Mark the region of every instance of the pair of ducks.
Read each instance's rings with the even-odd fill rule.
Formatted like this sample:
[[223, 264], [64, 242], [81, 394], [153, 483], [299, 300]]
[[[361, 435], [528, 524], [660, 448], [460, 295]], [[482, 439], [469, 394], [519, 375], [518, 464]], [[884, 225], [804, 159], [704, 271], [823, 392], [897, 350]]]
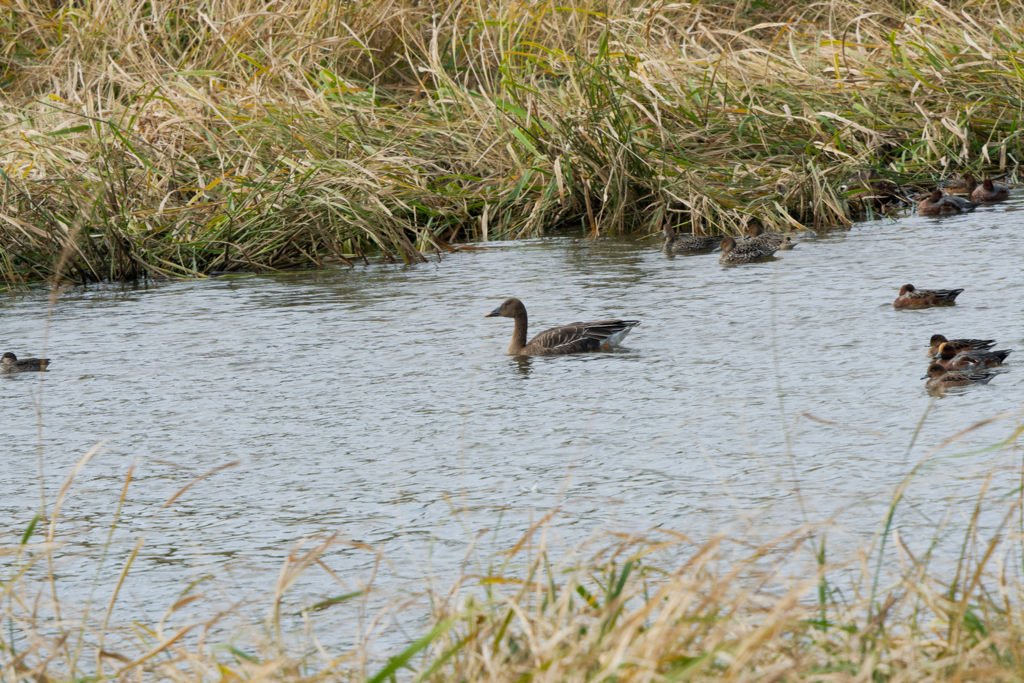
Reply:
[[[984, 203], [1005, 200], [1009, 198], [1009, 190], [1007, 186], [994, 183], [991, 178], [985, 178], [980, 186], [972, 174], [966, 174], [964, 179], [942, 183], [929, 195], [920, 201], [918, 205], [919, 215], [934, 216], [963, 213], [974, 209]], [[967, 194], [968, 200], [956, 194]], [[944, 194], [943, 190], [947, 190], [951, 194]]]
[[27, 372], [36, 372], [45, 370], [49, 364], [49, 359], [28, 358], [19, 360], [15, 354], [10, 352], [5, 352], [0, 360], [0, 374], [7, 374]]
[[992, 178], [985, 178], [980, 186], [973, 174], [967, 173], [964, 178], [946, 181], [939, 183], [938, 188], [952, 195], [967, 195], [972, 202], [982, 203], [1005, 200], [1009, 198], [1009, 188], [1004, 185], [995, 183]]
[[750, 224], [747, 229], [747, 237], [739, 242], [729, 236], [724, 237], [687, 234], [677, 236], [671, 226], [665, 228], [664, 235], [663, 251], [668, 255], [705, 252], [720, 248], [722, 253], [719, 258], [720, 263], [729, 264], [751, 263], [770, 257], [778, 250], [792, 249], [794, 245], [789, 235], [777, 232], [764, 232], [758, 224]]
[[994, 377], [996, 373], [979, 371], [1003, 364], [1013, 349], [990, 351], [991, 347], [995, 345], [995, 340], [965, 339], [948, 340], [942, 335], [932, 335], [928, 356], [936, 361], [929, 365], [926, 375], [921, 379], [927, 379], [926, 388], [933, 391], [989, 383]]

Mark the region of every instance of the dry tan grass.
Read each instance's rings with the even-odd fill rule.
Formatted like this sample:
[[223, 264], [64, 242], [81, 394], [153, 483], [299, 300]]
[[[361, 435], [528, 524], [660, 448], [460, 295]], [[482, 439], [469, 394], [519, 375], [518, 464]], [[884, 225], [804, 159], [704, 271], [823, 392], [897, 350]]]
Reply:
[[[18, 541], [5, 537], [0, 640], [0, 675], [5, 681], [112, 680], [171, 680], [184, 683], [212, 680], [305, 680], [526, 681], [859, 681], [1018, 680], [1024, 649], [1020, 587], [1004, 562], [1020, 554], [1019, 540], [1005, 535], [1011, 518], [1020, 515], [1016, 505], [1009, 505], [1002, 527], [984, 536], [973, 526], [965, 543], [979, 548], [941, 578], [892, 534], [900, 561], [878, 590], [872, 589], [871, 550], [851, 554], [840, 561], [825, 561], [825, 528], [806, 527], [777, 538], [754, 542], [721, 536], [701, 542], [662, 529], [647, 536], [610, 535], [568, 551], [549, 548], [547, 522], [534, 526], [509, 553], [496, 557], [482, 573], [466, 574], [445, 591], [434, 587], [367, 609], [366, 596], [378, 594], [372, 579], [357, 590], [305, 607], [308, 635], [297, 640], [282, 635], [281, 616], [296, 608], [287, 592], [303, 573], [323, 563], [337, 536], [308, 542], [292, 551], [269, 598], [268, 618], [262, 626], [239, 625], [238, 605], [224, 607], [193, 585], [155, 622], [141, 615], [127, 622], [109, 617], [119, 595], [91, 610], [51, 601], [61, 581], [47, 578], [46, 565], [61, 539], [40, 529]], [[337, 632], [317, 633], [315, 615], [348, 609], [357, 633], [350, 648], [319, 644], [337, 641]], [[395, 614], [423, 626], [412, 642], [395, 648], [396, 632], [384, 628]], [[142, 539], [114, 577], [109, 570], [108, 588], [130, 571]], [[205, 619], [181, 618], [197, 606], [213, 615]]]
[[[334, 535], [297, 541], [265, 595], [227, 604], [205, 578], [183, 577], [181, 594], [155, 619], [159, 605], [126, 605], [123, 586], [146, 542], [141, 536], [131, 548], [113, 540], [134, 475], [128, 472], [105, 544], [83, 543], [60, 517], [76, 476], [101, 451], [102, 443], [83, 455], [47, 508], [24, 529], [0, 528], [0, 681], [171, 681], [182, 683], [216, 680], [469, 682], [574, 681], [964, 681], [1019, 680], [1024, 654], [1024, 591], [1017, 559], [1023, 554], [1021, 491], [996, 499], [983, 481], [973, 512], [962, 526], [941, 523], [909, 547], [892, 524], [923, 467], [967, 433], [1008, 418], [1009, 436], [985, 450], [1015, 453], [1023, 428], [1007, 413], [955, 434], [928, 453], [893, 491], [890, 508], [873, 539], [828, 545], [828, 538], [845, 535], [834, 522], [804, 526], [770, 538], [753, 526], [738, 534], [724, 532], [700, 539], [659, 527], [646, 534], [600, 533], [572, 547], [558, 540], [557, 509], [531, 525], [514, 546], [496, 553], [477, 546], [482, 533], [467, 541], [462, 575], [446, 585], [427, 570], [421, 583], [377, 583], [396, 570], [384, 551]], [[338, 545], [373, 558], [371, 575], [355, 578], [330, 566]], [[66, 582], [82, 586], [88, 570], [97, 573], [85, 604], [68, 601]], [[315, 603], [293, 594], [310, 571], [326, 597]], [[185, 494], [206, 474], [174, 493], [161, 510]], [[265, 620], [252, 619], [254, 603], [266, 612]], [[81, 564], [85, 551], [101, 561]]]

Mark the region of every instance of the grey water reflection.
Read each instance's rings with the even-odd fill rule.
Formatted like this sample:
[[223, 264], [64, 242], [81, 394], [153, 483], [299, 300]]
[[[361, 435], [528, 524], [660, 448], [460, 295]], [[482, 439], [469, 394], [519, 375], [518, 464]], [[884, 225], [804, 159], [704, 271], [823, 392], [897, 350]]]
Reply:
[[[768, 534], [831, 517], [855, 545], [876, 531], [895, 487], [930, 450], [977, 422], [1006, 413], [1012, 416], [966, 434], [918, 474], [898, 524], [907, 543], [927, 543], [940, 520], [969, 513], [986, 478], [994, 499], [1019, 486], [1021, 453], [1011, 448], [979, 450], [1006, 437], [1020, 421], [1024, 352], [1022, 265], [1024, 223], [1018, 199], [962, 217], [871, 222], [806, 238], [773, 262], [725, 268], [711, 255], [666, 259], [650, 241], [560, 238], [501, 245], [431, 263], [232, 279], [67, 290], [55, 308], [46, 349], [47, 294], [39, 290], [1, 304], [2, 347], [27, 356], [45, 351], [54, 361], [49, 374], [1, 378], [3, 435], [0, 482], [5, 544], [23, 532], [45, 497], [49, 505], [81, 455], [100, 441], [105, 451], [80, 471], [62, 510], [57, 534], [75, 541], [61, 550], [66, 596], [87, 593], [127, 478], [132, 474], [107, 566], [115, 566], [144, 534], [146, 541], [126, 586], [138, 605], [167, 606], [189, 579], [213, 574], [229, 598], [268, 588], [297, 540], [330, 533], [387, 551], [395, 583], [460, 572], [468, 543], [486, 530], [493, 549], [508, 548], [539, 516], [558, 506], [554, 529], [567, 545], [602, 529], [671, 528], [700, 538], [724, 529]], [[508, 358], [511, 320], [482, 317], [509, 295], [521, 298], [529, 309], [532, 332], [570, 321], [618, 316], [642, 319], [619, 352], [559, 358]], [[925, 347], [933, 333], [991, 338], [1019, 350], [989, 386], [935, 400], [924, 392]], [[896, 312], [890, 307], [900, 285], [966, 288], [954, 308]], [[375, 554], [345, 545], [327, 558], [336, 575], [353, 582], [374, 571]], [[320, 574], [296, 589], [311, 600], [339, 591]]]

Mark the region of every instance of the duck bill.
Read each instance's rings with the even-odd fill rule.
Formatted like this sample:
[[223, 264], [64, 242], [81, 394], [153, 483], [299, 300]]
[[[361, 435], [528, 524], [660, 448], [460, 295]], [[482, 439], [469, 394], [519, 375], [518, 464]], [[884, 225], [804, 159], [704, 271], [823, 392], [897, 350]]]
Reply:
[[485, 313], [485, 317], [500, 317], [500, 306], [490, 312], [486, 314]]

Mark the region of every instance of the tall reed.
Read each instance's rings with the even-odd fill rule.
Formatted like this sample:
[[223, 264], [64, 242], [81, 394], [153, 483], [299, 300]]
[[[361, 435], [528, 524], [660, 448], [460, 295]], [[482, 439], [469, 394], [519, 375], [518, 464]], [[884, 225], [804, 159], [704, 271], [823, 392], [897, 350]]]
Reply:
[[564, 227], [595, 235], [655, 232], [667, 223], [701, 232], [737, 233], [751, 220], [780, 229], [848, 224], [858, 209], [838, 188], [856, 169], [873, 168], [894, 179], [925, 184], [963, 168], [1013, 171], [1022, 153], [1018, 126], [1024, 94], [1021, 60], [1024, 11], [1018, 4], [908, 0], [899, 3], [586, 1], [562, 7], [535, 0], [488, 3], [382, 0], [341, 3], [211, 0], [200, 5], [161, 0], [132, 4], [95, 0], [11, 2], [0, 19], [5, 37], [0, 104], [4, 125], [0, 271], [8, 285], [51, 278], [65, 245], [74, 253], [64, 278], [85, 282], [357, 262], [370, 252], [411, 263], [460, 241], [525, 237]]

